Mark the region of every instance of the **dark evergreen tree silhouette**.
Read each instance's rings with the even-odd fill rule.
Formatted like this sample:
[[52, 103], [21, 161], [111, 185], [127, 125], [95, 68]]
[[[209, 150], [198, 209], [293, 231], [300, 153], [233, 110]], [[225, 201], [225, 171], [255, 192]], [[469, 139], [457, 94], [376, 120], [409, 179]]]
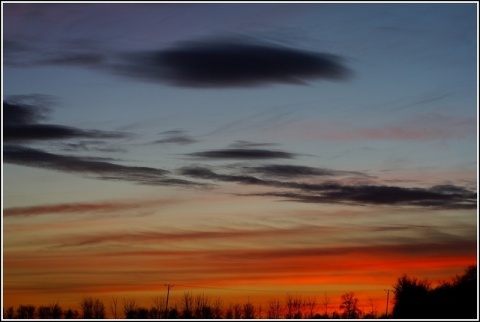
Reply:
[[428, 300], [430, 285], [428, 280], [420, 281], [416, 278], [411, 277], [404, 275], [398, 279], [396, 285], [394, 285], [394, 300], [393, 317], [402, 319], [405, 318], [425, 318], [428, 316], [427, 312]]
[[412, 278], [405, 275], [398, 279], [397, 283], [394, 287], [395, 300], [394, 300], [393, 317], [401, 319], [421, 319], [425, 318], [432, 319], [473, 319], [477, 318], [477, 307], [478, 303], [477, 292], [477, 266], [468, 266], [463, 275], [455, 277], [452, 282], [444, 282], [432, 289], [427, 281], [419, 281], [415, 278]]

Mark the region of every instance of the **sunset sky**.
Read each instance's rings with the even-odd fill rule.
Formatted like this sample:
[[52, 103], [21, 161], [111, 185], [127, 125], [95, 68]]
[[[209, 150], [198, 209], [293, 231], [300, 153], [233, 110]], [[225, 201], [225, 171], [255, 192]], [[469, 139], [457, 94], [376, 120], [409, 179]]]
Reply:
[[337, 3], [279, 4], [159, 4], [100, 3], [94, 4], [23, 4], [2, 2], [3, 45], [3, 149], [2, 188], [3, 210], [3, 306], [58, 303], [65, 308], [76, 308], [84, 296], [98, 297], [108, 304], [111, 298], [133, 298], [148, 308], [153, 297], [166, 295], [165, 283], [175, 284], [169, 297], [173, 306], [185, 291], [224, 297], [224, 303], [251, 301], [258, 304], [276, 296], [282, 301], [287, 293], [317, 298], [319, 305], [325, 295], [331, 298], [330, 311], [338, 309], [341, 294], [354, 291], [363, 307], [373, 298], [380, 312], [385, 311], [386, 293], [403, 273], [436, 283], [462, 273], [467, 266], [477, 263], [478, 116], [477, 3], [441, 4], [345, 4]]

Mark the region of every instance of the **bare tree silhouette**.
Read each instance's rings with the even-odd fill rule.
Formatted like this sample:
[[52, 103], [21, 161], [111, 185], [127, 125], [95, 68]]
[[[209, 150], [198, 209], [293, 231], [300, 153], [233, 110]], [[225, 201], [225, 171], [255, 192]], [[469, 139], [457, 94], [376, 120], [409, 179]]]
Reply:
[[54, 304], [51, 304], [47, 306], [39, 306], [37, 310], [37, 314], [39, 319], [58, 319], [62, 318], [63, 312], [62, 308], [56, 303]]
[[304, 302], [302, 297], [298, 295], [294, 296], [289, 293], [288, 293], [286, 297], [286, 311], [285, 318], [288, 319], [301, 319], [302, 317], [302, 311], [304, 306]]
[[267, 300], [267, 318], [270, 319], [280, 319], [283, 315], [283, 308], [279, 299], [277, 298], [271, 298]]
[[249, 301], [247, 303], [243, 304], [243, 311], [242, 318], [245, 319], [254, 319], [255, 317], [255, 309], [253, 304]]
[[378, 308], [376, 304], [376, 302], [372, 297], [368, 297], [368, 303], [370, 311], [370, 312], [365, 315], [364, 317], [366, 318], [373, 319], [377, 317]]
[[153, 303], [153, 305], [150, 311], [150, 318], [155, 318], [157, 319], [162, 318], [165, 314], [166, 300], [165, 296], [157, 296], [152, 299]]
[[114, 297], [112, 297], [112, 302], [110, 304], [110, 310], [114, 319], [116, 319], [118, 318], [117, 313], [117, 308], [118, 298]]
[[317, 308], [317, 304], [316, 297], [308, 297], [304, 299], [304, 304], [306, 311], [306, 318], [311, 319], [313, 319], [316, 314]]
[[212, 318], [212, 314], [211, 310], [210, 299], [209, 297], [202, 293], [203, 294], [197, 294], [194, 299], [194, 310], [195, 318], [203, 319], [207, 319]]
[[72, 310], [70, 307], [68, 310], [64, 311], [64, 315], [65, 319], [77, 319], [79, 315], [79, 312], [76, 310]]
[[322, 302], [324, 309], [324, 317], [328, 318], [328, 308], [331, 301], [330, 297], [327, 297], [327, 295], [325, 291], [324, 293], [324, 297]]
[[83, 319], [101, 319], [105, 318], [105, 307], [104, 303], [100, 300], [98, 299], [94, 299], [91, 297], [84, 297], [82, 301], [80, 303], [80, 307], [82, 311], [83, 315]]
[[193, 318], [194, 317], [193, 308], [193, 299], [194, 301], [193, 295], [189, 292], [185, 292], [182, 299], [181, 306], [181, 314], [182, 318], [189, 319]]
[[123, 309], [124, 313], [126, 319], [135, 319], [136, 317], [137, 309], [138, 307], [136, 303], [135, 299], [124, 299], [123, 305]]
[[33, 305], [20, 305], [17, 309], [17, 318], [20, 319], [31, 319], [35, 318], [35, 311], [36, 307]]
[[358, 307], [358, 298], [356, 298], [353, 292], [349, 292], [344, 294], [341, 296], [342, 303], [341, 301], [340, 309], [344, 310], [342, 317], [344, 318], [351, 319], [359, 318], [361, 313], [361, 311]]
[[89, 297], [84, 297], [80, 303], [80, 307], [82, 312], [82, 315], [83, 319], [93, 319], [93, 298]]
[[221, 298], [218, 297], [213, 301], [212, 306], [212, 318], [215, 319], [221, 319], [223, 316], [223, 302]]
[[13, 319], [15, 316], [15, 312], [13, 306], [11, 306], [7, 308], [4, 307], [3, 310], [3, 317], [7, 319]]
[[94, 319], [104, 319], [105, 317], [105, 306], [103, 302], [98, 299], [95, 299], [93, 303], [93, 307]]
[[228, 309], [227, 311], [226, 318], [233, 319], [241, 319], [242, 317], [243, 312], [242, 307], [239, 303], [234, 303], [236, 304], [230, 304]]

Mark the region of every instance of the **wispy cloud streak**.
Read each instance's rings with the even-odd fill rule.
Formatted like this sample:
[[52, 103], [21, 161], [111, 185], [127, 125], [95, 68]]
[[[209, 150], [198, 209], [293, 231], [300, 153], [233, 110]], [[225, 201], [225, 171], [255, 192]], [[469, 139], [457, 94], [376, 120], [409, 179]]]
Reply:
[[[178, 169], [181, 174], [195, 178], [252, 185], [256, 185], [288, 189], [300, 190], [302, 192], [275, 192], [244, 194], [249, 195], [279, 197], [291, 201], [311, 203], [336, 203], [360, 205], [385, 205], [408, 206], [427, 207], [453, 209], [472, 209], [477, 207], [477, 194], [465, 188], [452, 185], [440, 185], [429, 188], [408, 188], [392, 186], [374, 185], [345, 185], [339, 182], [331, 181], [315, 184], [302, 182], [261, 179], [250, 175], [231, 175], [219, 174], [207, 168], [195, 166]], [[308, 171], [313, 170], [307, 167]]]
[[172, 200], [143, 200], [139, 201], [115, 201], [91, 203], [73, 203], [59, 204], [24, 207], [5, 208], [3, 212], [4, 217], [32, 216], [58, 214], [73, 214], [80, 213], [78, 214], [119, 211], [128, 211], [128, 210], [154, 206], [167, 205], [173, 202]]
[[[146, 275], [145, 283], [151, 283], [151, 273], [155, 271], [155, 276], [163, 272], [168, 273], [177, 281], [205, 281], [229, 285], [243, 282], [250, 283], [257, 281], [268, 284], [275, 281], [275, 285], [290, 284], [295, 285], [317, 283], [344, 285], [359, 283], [359, 275], [364, 284], [367, 280], [372, 284], [392, 283], [392, 277], [389, 273], [379, 281], [379, 272], [393, 271], [400, 273], [412, 270], [427, 270], [462, 266], [471, 264], [475, 259], [476, 241], [460, 239], [447, 242], [420, 243], [414, 240], [392, 245], [379, 244], [362, 246], [298, 247], [275, 249], [262, 247], [254, 249], [241, 248], [233, 249], [184, 249], [156, 250], [140, 248], [130, 249], [82, 251], [82, 246], [86, 248], [108, 240], [99, 236], [93, 236], [76, 245], [78, 250], [73, 255], [70, 250], [80, 240], [54, 248], [61, 252], [45, 261], [45, 256], [34, 253], [29, 256], [15, 254], [11, 252], [5, 254], [5, 264], [10, 275], [17, 275], [18, 268], [33, 267], [41, 268], [39, 272], [54, 273], [60, 269], [63, 273], [73, 273], [82, 271], [82, 275], [92, 271], [86, 264], [85, 258], [89, 258], [88, 265], [94, 266], [96, 275], [117, 273], [128, 279], [134, 278], [135, 284], [139, 284], [138, 276]], [[199, 235], [179, 234], [178, 239], [174, 236], [159, 236], [137, 234], [112, 239], [112, 242], [120, 242], [126, 245], [136, 241], [174, 240], [178, 242], [190, 237], [194, 241], [204, 237], [203, 233]], [[128, 270], [118, 270], [118, 261], [134, 260]], [[220, 233], [212, 235], [212, 240], [222, 240], [225, 236]], [[249, 238], [248, 235], [240, 235], [235, 238]], [[350, 274], [354, 265], [356, 274]], [[319, 273], [318, 267], [322, 267], [324, 273]]]
[[43, 168], [72, 173], [79, 173], [85, 175], [92, 175], [99, 179], [129, 181], [140, 184], [151, 185], [200, 185], [190, 181], [168, 177], [169, 171], [157, 168], [143, 167], [125, 166], [103, 161], [98, 161], [83, 157], [54, 154], [35, 149], [19, 146], [9, 145], [4, 147], [4, 162], [20, 165]]
[[470, 137], [475, 133], [476, 125], [475, 119], [441, 114], [432, 113], [430, 114], [421, 114], [415, 115], [411, 118], [396, 121], [392, 124], [388, 124], [373, 126], [359, 126], [351, 123], [331, 121], [329, 122], [312, 122], [310, 121], [271, 127], [266, 131], [277, 136], [280, 134], [303, 139], [312, 140], [350, 141], [369, 140], [420, 141], [442, 140], [451, 139], [462, 139]]
[[192, 144], [198, 142], [198, 140], [185, 133], [185, 131], [179, 130], [171, 130], [173, 131], [168, 131], [160, 133], [160, 134], [164, 136], [164, 138], [154, 141], [153, 144], [174, 144], [185, 145]]
[[272, 164], [262, 165], [264, 166], [252, 167], [244, 167], [245, 171], [252, 173], [256, 173], [267, 176], [285, 178], [302, 177], [321, 176], [319, 177], [330, 176], [350, 175], [361, 176], [366, 176], [365, 174], [358, 172], [341, 171], [328, 169], [317, 168], [305, 166]]

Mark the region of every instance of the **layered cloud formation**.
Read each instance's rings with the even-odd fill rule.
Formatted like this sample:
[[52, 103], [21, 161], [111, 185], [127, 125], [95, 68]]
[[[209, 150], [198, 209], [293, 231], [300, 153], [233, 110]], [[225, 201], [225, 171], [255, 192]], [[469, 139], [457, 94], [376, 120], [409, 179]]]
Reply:
[[[19, 165], [42, 168], [78, 174], [104, 180], [119, 180], [148, 185], [210, 187], [223, 183], [268, 187], [275, 189], [269, 192], [250, 192], [242, 195], [269, 197], [292, 202], [367, 205], [382, 205], [423, 207], [445, 209], [472, 209], [476, 207], [477, 193], [468, 189], [453, 184], [438, 185], [426, 188], [390, 186], [369, 182], [370, 176], [365, 173], [304, 166], [296, 164], [257, 164], [258, 161], [298, 159], [301, 155], [286, 151], [268, 148], [273, 143], [261, 143], [237, 141], [230, 148], [200, 151], [185, 154], [188, 158], [199, 161], [240, 162], [238, 166], [232, 168], [225, 164], [226, 171], [220, 172], [206, 166], [194, 164], [177, 169], [173, 172], [154, 167], [143, 167], [122, 165], [114, 163], [109, 159], [88, 156], [64, 155], [18, 144], [30, 144], [46, 140], [71, 141], [65, 145], [65, 149], [91, 151], [95, 152], [102, 148], [86, 148], [99, 140], [109, 140], [128, 137], [128, 133], [91, 130], [87, 130], [59, 125], [39, 123], [47, 117], [49, 106], [44, 102], [53, 101], [51, 97], [35, 96], [18, 96], [4, 102], [4, 139], [7, 144], [3, 149], [5, 162]], [[163, 138], [152, 143], [157, 144], [192, 144], [199, 141], [180, 130], [161, 132]], [[348, 178], [357, 178], [359, 183], [350, 183]]]
[[[3, 148], [4, 162], [14, 164], [79, 174], [105, 180], [118, 180], [150, 185], [197, 185], [187, 180], [168, 177], [169, 171], [157, 168], [120, 165], [110, 162], [109, 158], [57, 154], [32, 147], [25, 146], [25, 144], [34, 145], [42, 141], [62, 142], [69, 141], [64, 145], [74, 151], [89, 149], [85, 148], [90, 145], [102, 145], [103, 141], [98, 141], [99, 139], [106, 140], [124, 138], [129, 137], [128, 133], [94, 130], [88, 130], [52, 124], [40, 124], [40, 120], [45, 119], [50, 106], [45, 106], [44, 102], [51, 101], [51, 97], [35, 95], [17, 96], [3, 102], [4, 110], [4, 140], [7, 144]], [[92, 141], [74, 141], [79, 139], [95, 139]], [[108, 152], [107, 148], [103, 148], [103, 152]], [[97, 148], [92, 149], [96, 151], [101, 148]]]

